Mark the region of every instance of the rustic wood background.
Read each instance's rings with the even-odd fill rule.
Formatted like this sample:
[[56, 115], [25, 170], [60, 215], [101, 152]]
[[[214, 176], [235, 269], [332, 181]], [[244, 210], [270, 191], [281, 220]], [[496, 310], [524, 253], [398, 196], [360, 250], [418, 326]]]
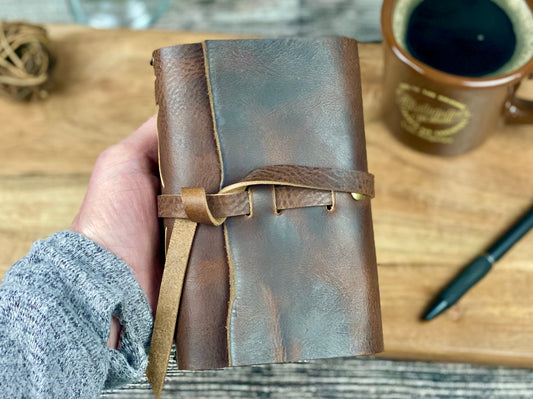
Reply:
[[[259, 1], [241, 0], [172, 0], [167, 12], [156, 22], [155, 29], [190, 30], [235, 33], [243, 33], [249, 35], [297, 35], [302, 34], [325, 35], [343, 35], [365, 41], [380, 41], [379, 15], [382, 0], [263, 0]], [[53, 22], [70, 23], [74, 22], [69, 11], [68, 0], [0, 0], [0, 19], [23, 19], [35, 22]]]

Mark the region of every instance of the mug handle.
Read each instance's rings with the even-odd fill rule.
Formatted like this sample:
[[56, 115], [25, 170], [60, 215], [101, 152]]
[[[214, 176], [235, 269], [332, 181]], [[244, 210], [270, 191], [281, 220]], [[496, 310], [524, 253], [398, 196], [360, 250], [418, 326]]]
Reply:
[[[516, 97], [516, 92], [521, 82], [517, 83], [509, 88], [509, 96], [505, 103], [504, 115], [506, 123], [511, 124], [533, 124], [533, 101], [529, 100], [523, 99]], [[529, 74], [529, 79], [533, 79], [533, 73]]]

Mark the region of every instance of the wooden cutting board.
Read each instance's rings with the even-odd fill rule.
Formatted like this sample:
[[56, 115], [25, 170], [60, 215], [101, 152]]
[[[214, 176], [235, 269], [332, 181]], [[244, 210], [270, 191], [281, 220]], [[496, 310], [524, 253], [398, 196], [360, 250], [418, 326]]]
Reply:
[[[380, 120], [382, 53], [381, 44], [360, 44], [360, 50], [369, 170], [376, 175], [376, 197], [373, 201], [373, 208], [386, 352], [381, 356], [412, 359], [460, 361], [533, 367], [533, 232], [526, 235], [496, 266], [493, 271], [455, 306], [431, 322], [420, 322], [420, 315], [442, 286], [470, 260], [487, 248], [503, 231], [533, 203], [533, 126], [502, 127], [482, 148], [456, 158], [436, 158], [407, 149], [392, 137]], [[164, 46], [230, 36], [184, 32], [158, 31], [96, 31], [81, 26], [48, 26], [58, 60], [54, 75], [56, 87], [47, 100], [28, 104], [13, 103], [0, 98], [0, 276], [18, 259], [26, 254], [33, 241], [68, 227], [82, 200], [94, 161], [102, 150], [125, 137], [156, 111], [153, 92], [153, 71], [149, 64], [152, 50]], [[520, 91], [533, 98], [533, 86], [525, 84]]]

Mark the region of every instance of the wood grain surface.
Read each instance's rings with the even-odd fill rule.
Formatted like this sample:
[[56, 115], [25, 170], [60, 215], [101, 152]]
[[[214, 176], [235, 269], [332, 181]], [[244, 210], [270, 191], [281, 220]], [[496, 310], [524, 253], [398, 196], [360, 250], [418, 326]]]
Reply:
[[[468, 154], [453, 158], [437, 158], [410, 150], [394, 139], [379, 119], [382, 71], [382, 50], [379, 44], [360, 44], [360, 51], [369, 169], [376, 177], [376, 196], [373, 207], [386, 350], [382, 357], [456, 361], [533, 367], [533, 232], [526, 235], [468, 295], [446, 313], [431, 322], [420, 322], [421, 314], [437, 292], [470, 260], [486, 249], [511, 223], [533, 204], [533, 127], [523, 126], [503, 127], [482, 147]], [[94, 161], [102, 150], [125, 137], [156, 111], [153, 93], [153, 72], [149, 64], [152, 50], [159, 47], [221, 36], [205, 34], [161, 31], [94, 31], [80, 26], [48, 26], [58, 59], [54, 75], [56, 87], [47, 100], [28, 104], [13, 103], [0, 98], [0, 276], [18, 259], [27, 253], [33, 241], [68, 227], [82, 200]], [[523, 84], [522, 95], [533, 97], [533, 86]]]
[[[175, 362], [171, 360], [162, 397], [164, 399], [187, 398], [221, 399], [373, 399], [531, 399], [533, 395], [533, 370], [451, 363], [388, 360], [364, 357], [319, 360], [302, 363], [290, 363], [237, 367], [205, 371], [190, 371], [178, 370]], [[148, 381], [143, 381], [103, 392], [102, 399], [154, 399]]]

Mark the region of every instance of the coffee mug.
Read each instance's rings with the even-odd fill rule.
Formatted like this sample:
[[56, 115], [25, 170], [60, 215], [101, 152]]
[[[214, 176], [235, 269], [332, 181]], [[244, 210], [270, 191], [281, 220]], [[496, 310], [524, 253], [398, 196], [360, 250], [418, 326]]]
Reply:
[[384, 0], [381, 18], [385, 59], [383, 104], [385, 121], [395, 136], [411, 147], [428, 153], [440, 155], [457, 155], [477, 147], [502, 123], [533, 123], [533, 101], [517, 98], [515, 93], [522, 80], [533, 76], [533, 0]]

